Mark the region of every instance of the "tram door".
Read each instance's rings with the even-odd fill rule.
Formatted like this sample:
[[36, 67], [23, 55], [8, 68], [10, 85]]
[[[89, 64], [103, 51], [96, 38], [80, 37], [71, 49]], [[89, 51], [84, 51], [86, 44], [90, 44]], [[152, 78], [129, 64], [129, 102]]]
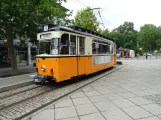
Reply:
[[77, 39], [77, 57], [78, 55], [77, 60], [77, 64], [78, 72], [77, 70], [78, 74], [78, 75], [82, 75], [85, 74], [85, 62], [86, 62], [84, 54], [85, 54], [85, 38], [83, 37], [78, 36]]

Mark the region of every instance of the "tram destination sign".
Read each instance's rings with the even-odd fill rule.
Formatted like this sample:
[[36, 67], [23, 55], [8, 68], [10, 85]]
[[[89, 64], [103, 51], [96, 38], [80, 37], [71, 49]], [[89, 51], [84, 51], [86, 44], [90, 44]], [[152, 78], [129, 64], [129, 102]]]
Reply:
[[47, 33], [45, 34], [41, 34], [40, 37], [42, 39], [52, 38], [50, 37], [52, 36], [51, 33]]

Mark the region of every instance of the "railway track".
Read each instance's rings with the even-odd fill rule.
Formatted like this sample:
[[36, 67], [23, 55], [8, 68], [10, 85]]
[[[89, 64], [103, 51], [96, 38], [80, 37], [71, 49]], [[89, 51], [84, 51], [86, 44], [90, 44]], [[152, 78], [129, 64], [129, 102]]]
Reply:
[[56, 101], [60, 99], [65, 96], [66, 96], [95, 81], [100, 79], [109, 74], [125, 66], [122, 65], [112, 69], [112, 70], [104, 72], [95, 76], [91, 77], [87, 80], [82, 80], [78, 81], [75, 83], [66, 84], [62, 85], [50, 86], [37, 86], [35, 85], [31, 86], [12, 92], [14, 94], [8, 93], [10, 92], [6, 93], [0, 94], [0, 120], [9, 120], [13, 119], [17, 120], [21, 119], [34, 112]]
[[24, 87], [23, 87], [12, 90], [7, 91], [0, 93], [0, 99], [1, 99], [15, 95], [26, 91], [34, 89], [41, 86], [37, 85], [29, 85]]

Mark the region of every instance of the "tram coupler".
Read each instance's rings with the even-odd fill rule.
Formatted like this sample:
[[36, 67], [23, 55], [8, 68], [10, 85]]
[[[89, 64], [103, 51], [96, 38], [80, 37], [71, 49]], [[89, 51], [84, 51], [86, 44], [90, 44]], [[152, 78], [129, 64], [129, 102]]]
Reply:
[[34, 79], [35, 83], [39, 83], [42, 84], [46, 83], [47, 79], [43, 76], [36, 75], [35, 77], [34, 75]]
[[47, 76], [36, 75], [35, 77], [34, 75], [34, 79], [35, 83], [38, 83], [43, 84], [47, 83], [51, 81], [55, 81], [55, 76], [51, 77]]

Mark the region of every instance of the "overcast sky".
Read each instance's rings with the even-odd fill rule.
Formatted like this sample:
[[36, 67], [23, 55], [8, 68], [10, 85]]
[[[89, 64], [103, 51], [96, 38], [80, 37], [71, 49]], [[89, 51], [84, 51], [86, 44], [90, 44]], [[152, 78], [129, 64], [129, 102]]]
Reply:
[[[161, 25], [161, 0], [67, 0], [67, 2], [62, 4], [64, 6], [70, 10], [73, 10], [73, 17], [74, 17], [77, 11], [80, 10], [86, 7], [83, 5], [89, 6], [92, 8], [97, 8], [99, 7], [103, 9], [103, 11], [101, 13], [105, 27], [111, 30], [117, 27], [125, 21], [127, 21], [134, 22], [135, 28], [135, 29], [139, 30], [140, 26], [144, 25], [145, 24], [154, 24], [157, 26]], [[98, 20], [101, 21], [99, 16], [97, 15]], [[83, 4], [79, 3], [82, 2]]]

